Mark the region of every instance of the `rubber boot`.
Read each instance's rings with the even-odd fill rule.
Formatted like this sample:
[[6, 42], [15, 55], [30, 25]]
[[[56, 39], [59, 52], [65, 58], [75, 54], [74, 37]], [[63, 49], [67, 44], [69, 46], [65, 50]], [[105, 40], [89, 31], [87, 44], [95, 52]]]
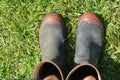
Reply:
[[35, 70], [33, 78], [35, 80], [62, 80], [64, 79], [63, 75], [63, 71], [65, 63], [64, 41], [65, 41], [64, 36], [65, 38], [65, 28], [63, 20], [61, 15], [60, 15], [56, 13], [51, 13], [47, 15], [46, 16], [43, 20], [41, 24], [39, 35], [39, 39], [40, 45], [42, 56], [42, 60], [40, 64], [39, 64]]
[[76, 50], [75, 54], [74, 61], [76, 65], [70, 72], [67, 77], [66, 80], [101, 80], [101, 76], [97, 68], [96, 68], [98, 60], [100, 56], [103, 44], [103, 26], [101, 22], [95, 14], [91, 13], [85, 13], [81, 18], [78, 24], [76, 39]]

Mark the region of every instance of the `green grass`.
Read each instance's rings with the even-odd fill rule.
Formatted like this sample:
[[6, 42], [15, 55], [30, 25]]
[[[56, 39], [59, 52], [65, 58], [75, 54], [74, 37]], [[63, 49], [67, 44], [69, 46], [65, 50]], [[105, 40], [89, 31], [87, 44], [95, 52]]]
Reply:
[[73, 57], [75, 50], [75, 41], [77, 24], [79, 19], [83, 13], [88, 12], [94, 12], [98, 14], [102, 20], [105, 30], [104, 47], [101, 60], [99, 63], [98, 68], [100, 71], [102, 76], [102, 80], [120, 80], [120, 0], [0, 0], [0, 80], [5, 80], [10, 78], [14, 78], [18, 79], [23, 78], [28, 80], [32, 78], [33, 72], [35, 68], [41, 60], [41, 58], [38, 39], [38, 35], [41, 22], [44, 16], [50, 12], [57, 12], [61, 14], [64, 18], [66, 23], [67, 31], [67, 36], [66, 38], [68, 42], [67, 47], [67, 52], [66, 52], [68, 57], [67, 61], [68, 65], [71, 65]]

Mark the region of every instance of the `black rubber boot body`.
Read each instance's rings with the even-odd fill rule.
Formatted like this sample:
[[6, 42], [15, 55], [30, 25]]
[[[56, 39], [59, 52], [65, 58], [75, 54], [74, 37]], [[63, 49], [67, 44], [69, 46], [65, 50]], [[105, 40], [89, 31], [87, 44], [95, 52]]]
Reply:
[[65, 56], [64, 43], [65, 38], [64, 40], [65, 29], [64, 26], [58, 23], [54, 24], [46, 24], [43, 28], [40, 33], [40, 46], [43, 57], [42, 55], [42, 61], [50, 61], [55, 63], [61, 67], [63, 67], [65, 63], [65, 58], [64, 60]]
[[80, 64], [85, 63], [85, 62], [90, 63], [96, 66], [100, 55], [101, 53], [103, 42], [103, 30], [100, 28], [102, 27], [94, 23], [82, 22], [84, 23], [82, 23], [78, 26], [77, 33], [76, 46], [76, 50], [75, 54], [74, 61], [76, 64]]

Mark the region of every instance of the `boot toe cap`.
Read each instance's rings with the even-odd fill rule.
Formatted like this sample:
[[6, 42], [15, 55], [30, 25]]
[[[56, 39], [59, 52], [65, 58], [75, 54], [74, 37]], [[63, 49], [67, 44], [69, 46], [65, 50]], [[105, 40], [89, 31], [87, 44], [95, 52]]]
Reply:
[[45, 16], [47, 17], [44, 18], [42, 23], [45, 24], [45, 23], [52, 24], [59, 23], [63, 23], [63, 21], [62, 16], [57, 13], [51, 13]]
[[91, 13], [87, 13], [83, 14], [83, 15], [79, 21], [78, 24], [81, 24], [83, 22], [93, 23], [97, 24], [101, 26], [103, 26], [101, 22], [97, 16], [95, 15], [97, 14]]

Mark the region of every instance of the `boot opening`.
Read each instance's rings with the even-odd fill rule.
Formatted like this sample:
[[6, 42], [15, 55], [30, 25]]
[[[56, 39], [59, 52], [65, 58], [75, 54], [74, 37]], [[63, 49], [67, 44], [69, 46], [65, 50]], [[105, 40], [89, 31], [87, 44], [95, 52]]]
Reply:
[[73, 72], [71, 76], [70, 76], [68, 80], [98, 80], [98, 76], [96, 71], [93, 67], [86, 65], [80, 67], [74, 72]]
[[37, 80], [62, 80], [61, 77], [59, 70], [56, 68], [57, 67], [50, 63], [44, 63], [39, 70], [39, 79]]

